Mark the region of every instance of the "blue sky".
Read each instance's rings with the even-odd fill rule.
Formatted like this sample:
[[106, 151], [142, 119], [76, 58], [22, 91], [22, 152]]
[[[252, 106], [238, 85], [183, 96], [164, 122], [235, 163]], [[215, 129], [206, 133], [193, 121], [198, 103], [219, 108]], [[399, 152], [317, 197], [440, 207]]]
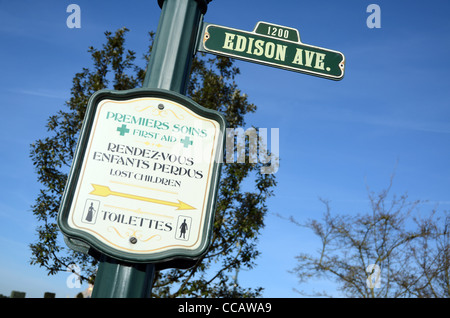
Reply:
[[[279, 128], [281, 165], [277, 175], [278, 184], [274, 197], [270, 199], [266, 226], [260, 237], [261, 256], [255, 269], [238, 273], [242, 286], [261, 286], [265, 288], [264, 297], [299, 297], [292, 289], [318, 290], [327, 289], [333, 295], [333, 286], [324, 281], [313, 281], [307, 286], [299, 286], [294, 275], [287, 272], [295, 266], [295, 254], [316, 249], [319, 243], [312, 233], [277, 217], [276, 213], [303, 221], [309, 218], [320, 218], [324, 210], [318, 198], [330, 199], [332, 211], [339, 213], [369, 212], [366, 185], [377, 191], [388, 186], [390, 175], [396, 170], [392, 193], [408, 193], [411, 199], [430, 200], [420, 208], [425, 214], [436, 205], [441, 209], [448, 209], [450, 204], [450, 86], [448, 57], [450, 53], [450, 3], [446, 1], [391, 1], [333, 0], [320, 1], [212, 0], [204, 21], [251, 32], [258, 21], [265, 21], [298, 29], [303, 43], [341, 51], [346, 57], [346, 72], [344, 80], [337, 82], [241, 61], [236, 62], [242, 73], [237, 79], [238, 85], [258, 107], [258, 112], [247, 117], [247, 125], [265, 128]], [[36, 221], [30, 210], [40, 188], [29, 155], [29, 145], [37, 139], [46, 137], [46, 119], [57, 112], [69, 98], [73, 75], [91, 64], [88, 46], [100, 47], [104, 41], [104, 30], [114, 31], [123, 26], [129, 28], [126, 45], [140, 56], [147, 50], [149, 30], [156, 30], [161, 11], [156, 0], [108, 1], [62, 1], [0, 0], [0, 88], [2, 119], [0, 141], [0, 294], [10, 295], [11, 290], [25, 291], [28, 297], [41, 297], [45, 291], [55, 292], [58, 297], [71, 297], [83, 289], [71, 289], [66, 286], [67, 273], [49, 277], [43, 269], [28, 265], [31, 254], [28, 245], [35, 241]], [[373, 2], [381, 7], [381, 29], [371, 29], [366, 26], [367, 6]], [[66, 25], [67, 5], [77, 3], [81, 9], [81, 29], [69, 29]]]

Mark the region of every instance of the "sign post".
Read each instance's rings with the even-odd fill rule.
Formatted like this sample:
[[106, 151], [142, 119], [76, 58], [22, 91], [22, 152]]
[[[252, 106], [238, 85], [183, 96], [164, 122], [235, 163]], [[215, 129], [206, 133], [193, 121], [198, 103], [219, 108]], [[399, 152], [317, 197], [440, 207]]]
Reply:
[[202, 107], [184, 96], [188, 81], [198, 31], [202, 16], [206, 12], [208, 0], [157, 0], [162, 11], [144, 83], [143, 88], [126, 91], [99, 91], [90, 98], [82, 130], [58, 217], [58, 224], [64, 235], [67, 245], [75, 250], [93, 255], [100, 261], [92, 296], [99, 298], [139, 298], [150, 297], [155, 268], [175, 267], [184, 268], [190, 267], [193, 263], [208, 247], [214, 219], [214, 207], [220, 173], [220, 165], [224, 142], [225, 119], [221, 114]]

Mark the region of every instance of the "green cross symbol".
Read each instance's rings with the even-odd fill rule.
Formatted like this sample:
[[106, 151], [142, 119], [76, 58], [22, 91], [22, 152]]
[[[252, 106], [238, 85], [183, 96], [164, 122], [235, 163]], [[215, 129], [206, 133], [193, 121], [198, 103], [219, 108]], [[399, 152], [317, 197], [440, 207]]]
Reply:
[[180, 141], [184, 146], [186, 148], [190, 145], [194, 144], [193, 143], [192, 139], [191, 141], [188, 135], [185, 139], [181, 139]]
[[121, 127], [117, 127], [117, 129], [115, 130], [119, 131], [121, 136], [123, 136], [127, 133], [129, 133], [129, 128], [128, 130], [125, 124], [121, 124], [123, 125]]

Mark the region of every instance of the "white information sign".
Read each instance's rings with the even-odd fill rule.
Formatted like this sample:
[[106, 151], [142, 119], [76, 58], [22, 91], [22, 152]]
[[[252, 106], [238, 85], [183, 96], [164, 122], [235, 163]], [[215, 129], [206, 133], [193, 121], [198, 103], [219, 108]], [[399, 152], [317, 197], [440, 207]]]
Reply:
[[81, 164], [67, 217], [67, 227], [79, 233], [85, 233], [94, 238], [109, 250], [131, 255], [162, 253], [173, 250], [202, 250], [205, 243], [205, 227], [212, 204], [210, 194], [217, 191], [217, 173], [213, 170], [219, 158], [223, 141], [220, 123], [213, 119], [201, 116], [187, 107], [173, 100], [160, 97], [139, 97], [126, 100], [103, 99], [98, 103]]

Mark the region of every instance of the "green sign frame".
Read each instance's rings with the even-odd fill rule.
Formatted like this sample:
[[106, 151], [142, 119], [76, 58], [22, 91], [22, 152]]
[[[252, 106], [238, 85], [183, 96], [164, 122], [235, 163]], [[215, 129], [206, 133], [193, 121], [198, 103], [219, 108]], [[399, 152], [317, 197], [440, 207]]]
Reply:
[[[96, 257], [103, 254], [121, 261], [137, 263], [170, 263], [170, 267], [184, 267], [176, 265], [194, 261], [207, 251], [211, 239], [214, 221], [214, 215], [225, 142], [225, 130], [227, 125], [224, 116], [219, 112], [205, 108], [185, 96], [175, 92], [163, 89], [138, 88], [124, 91], [101, 90], [93, 94], [89, 100], [85, 117], [64, 194], [61, 203], [57, 219], [58, 225], [64, 236], [67, 245], [77, 251], [92, 255]], [[202, 199], [201, 218], [202, 225], [198, 227], [198, 236], [195, 246], [191, 248], [176, 245], [172, 248], [156, 250], [151, 252], [135, 252], [110, 244], [100, 237], [104, 234], [96, 235], [100, 230], [93, 228], [85, 230], [74, 223], [75, 207], [78, 203], [79, 209], [87, 211], [87, 197], [91, 196], [92, 202], [103, 200], [109, 195], [124, 196], [125, 194], [112, 191], [106, 194], [93, 191], [89, 193], [85, 191], [86, 195], [77, 202], [83, 186], [83, 180], [85, 171], [90, 172], [87, 163], [96, 155], [91, 148], [95, 150], [94, 138], [108, 138], [104, 143], [117, 143], [125, 132], [119, 123], [115, 123], [117, 129], [110, 129], [102, 128], [100, 117], [101, 109], [105, 103], [118, 104], [124, 109], [133, 101], [146, 99], [163, 100], [167, 105], [171, 104], [195, 117], [197, 121], [211, 122], [216, 126], [214, 141], [209, 143], [214, 148], [209, 159], [213, 158], [207, 165], [209, 170], [204, 182], [206, 184]], [[195, 211], [193, 207], [178, 200], [180, 204], [162, 200], [148, 199], [148, 210], [159, 211], [165, 208], [170, 208], [174, 211], [186, 209]], [[132, 201], [133, 197], [131, 190], [123, 202], [130, 211], [137, 208]], [[136, 244], [143, 236], [127, 234], [124, 238], [132, 244]], [[162, 230], [165, 224], [153, 225], [152, 229]], [[144, 190], [140, 190], [140, 196], [135, 196], [142, 204]], [[105, 206], [103, 202], [95, 207], [98, 212]], [[135, 217], [132, 225], [136, 225], [139, 217]], [[170, 227], [175, 228], [177, 224], [175, 219]], [[154, 120], [149, 112], [147, 120]], [[143, 213], [141, 204], [138, 212]], [[118, 235], [124, 236], [126, 234], [117, 232]], [[128, 120], [128, 129], [132, 126]], [[148, 172], [149, 175], [156, 172]], [[106, 212], [102, 211], [107, 218]]]
[[299, 33], [296, 29], [259, 21], [255, 27], [253, 32], [249, 32], [208, 23], [204, 23], [198, 42], [197, 50], [201, 52], [216, 54], [238, 59], [311, 75], [338, 81], [344, 77], [345, 63], [345, 56], [341, 52], [301, 43]]

